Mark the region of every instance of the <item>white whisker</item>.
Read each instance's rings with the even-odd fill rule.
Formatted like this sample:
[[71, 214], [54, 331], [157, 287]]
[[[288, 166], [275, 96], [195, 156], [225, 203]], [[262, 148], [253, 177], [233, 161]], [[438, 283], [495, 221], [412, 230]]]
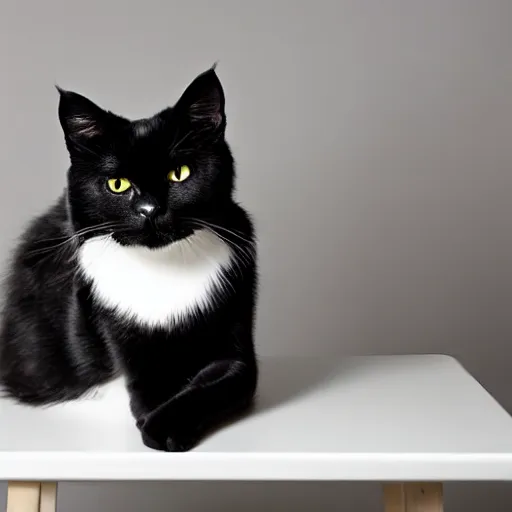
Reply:
[[[124, 225], [119, 223], [108, 222], [97, 225], [79, 230], [75, 233], [66, 238], [63, 242], [58, 243], [48, 247], [37, 248], [26, 252], [27, 256], [35, 256], [37, 255], [55, 251], [55, 250], [60, 248], [59, 252], [72, 242], [74, 242], [82, 236], [100, 231], [106, 229], [110, 230], [111, 229], [118, 226], [120, 227]], [[59, 238], [39, 240], [38, 239], [37, 243], [44, 243], [49, 241], [61, 239], [66, 237], [61, 237]]]
[[[254, 261], [255, 255], [248, 247], [244, 247], [239, 244], [219, 233], [212, 228], [206, 225], [202, 225], [200, 222], [196, 222], [198, 226], [208, 230], [217, 236], [228, 244], [236, 250], [240, 251], [240, 256], [245, 256], [242, 260], [245, 265], [251, 265]], [[252, 247], [253, 252], [255, 247]]]

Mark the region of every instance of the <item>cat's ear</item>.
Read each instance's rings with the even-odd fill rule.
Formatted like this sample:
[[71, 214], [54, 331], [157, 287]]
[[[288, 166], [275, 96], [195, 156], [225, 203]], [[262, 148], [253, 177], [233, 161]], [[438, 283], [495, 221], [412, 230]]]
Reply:
[[209, 129], [220, 132], [224, 130], [226, 122], [225, 113], [225, 99], [223, 89], [220, 81], [215, 71], [215, 67], [213, 67], [198, 76], [187, 88], [179, 100], [175, 107], [181, 116], [185, 116], [192, 125], [196, 125], [201, 129]]
[[94, 103], [82, 95], [69, 91], [57, 87], [60, 97], [58, 112], [61, 125], [65, 135], [71, 142], [75, 142], [84, 145], [104, 135], [107, 125], [107, 121], [109, 113], [102, 109]]

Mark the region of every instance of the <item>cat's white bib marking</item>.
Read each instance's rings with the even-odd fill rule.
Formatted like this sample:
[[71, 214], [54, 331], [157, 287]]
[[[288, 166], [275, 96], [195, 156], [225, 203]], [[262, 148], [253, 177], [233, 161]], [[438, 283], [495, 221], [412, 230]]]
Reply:
[[94, 297], [104, 305], [115, 309], [118, 313], [133, 319], [146, 327], [170, 327], [184, 321], [198, 309], [206, 309], [212, 306], [214, 292], [222, 292], [229, 286], [221, 270], [231, 267], [232, 251], [226, 243], [210, 231], [200, 230], [186, 239], [155, 250], [137, 246], [122, 246], [109, 237], [98, 237], [85, 242], [79, 252], [79, 264], [86, 279], [92, 283]]

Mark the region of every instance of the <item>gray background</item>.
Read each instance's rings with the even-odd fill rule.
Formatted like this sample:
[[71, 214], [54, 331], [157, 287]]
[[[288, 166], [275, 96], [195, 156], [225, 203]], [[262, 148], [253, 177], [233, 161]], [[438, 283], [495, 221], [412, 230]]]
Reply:
[[[4, 257], [28, 217], [42, 210], [62, 190], [67, 159], [56, 115], [57, 96], [53, 83], [83, 92], [106, 107], [128, 116], [143, 117], [174, 101], [187, 83], [217, 60], [227, 96], [228, 134], [239, 165], [239, 197], [256, 217], [260, 232], [262, 283], [257, 336], [260, 353], [351, 354], [444, 352], [458, 357], [508, 409], [512, 410], [510, 343], [512, 331], [512, 3], [508, 0], [348, 0], [304, 2], [281, 0], [251, 2], [147, 0], [143, 2], [92, 0], [77, 3], [69, 0], [23, 1], [2, 0], [0, 8], [0, 171], [0, 256]], [[379, 486], [368, 484], [152, 484], [69, 484], [61, 486], [60, 511], [114, 511], [278, 510], [378, 510]], [[448, 511], [509, 511], [512, 506], [512, 488], [503, 484], [447, 485]]]

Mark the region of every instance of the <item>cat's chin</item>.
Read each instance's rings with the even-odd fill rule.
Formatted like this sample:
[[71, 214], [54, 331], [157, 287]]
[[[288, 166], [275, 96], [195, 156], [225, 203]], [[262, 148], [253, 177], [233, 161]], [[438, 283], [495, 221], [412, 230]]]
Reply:
[[192, 232], [188, 233], [175, 233], [171, 234], [167, 233], [155, 233], [140, 233], [134, 234], [126, 233], [114, 234], [113, 239], [121, 245], [126, 246], [144, 247], [148, 249], [155, 250], [163, 248], [186, 238], [193, 234]]

